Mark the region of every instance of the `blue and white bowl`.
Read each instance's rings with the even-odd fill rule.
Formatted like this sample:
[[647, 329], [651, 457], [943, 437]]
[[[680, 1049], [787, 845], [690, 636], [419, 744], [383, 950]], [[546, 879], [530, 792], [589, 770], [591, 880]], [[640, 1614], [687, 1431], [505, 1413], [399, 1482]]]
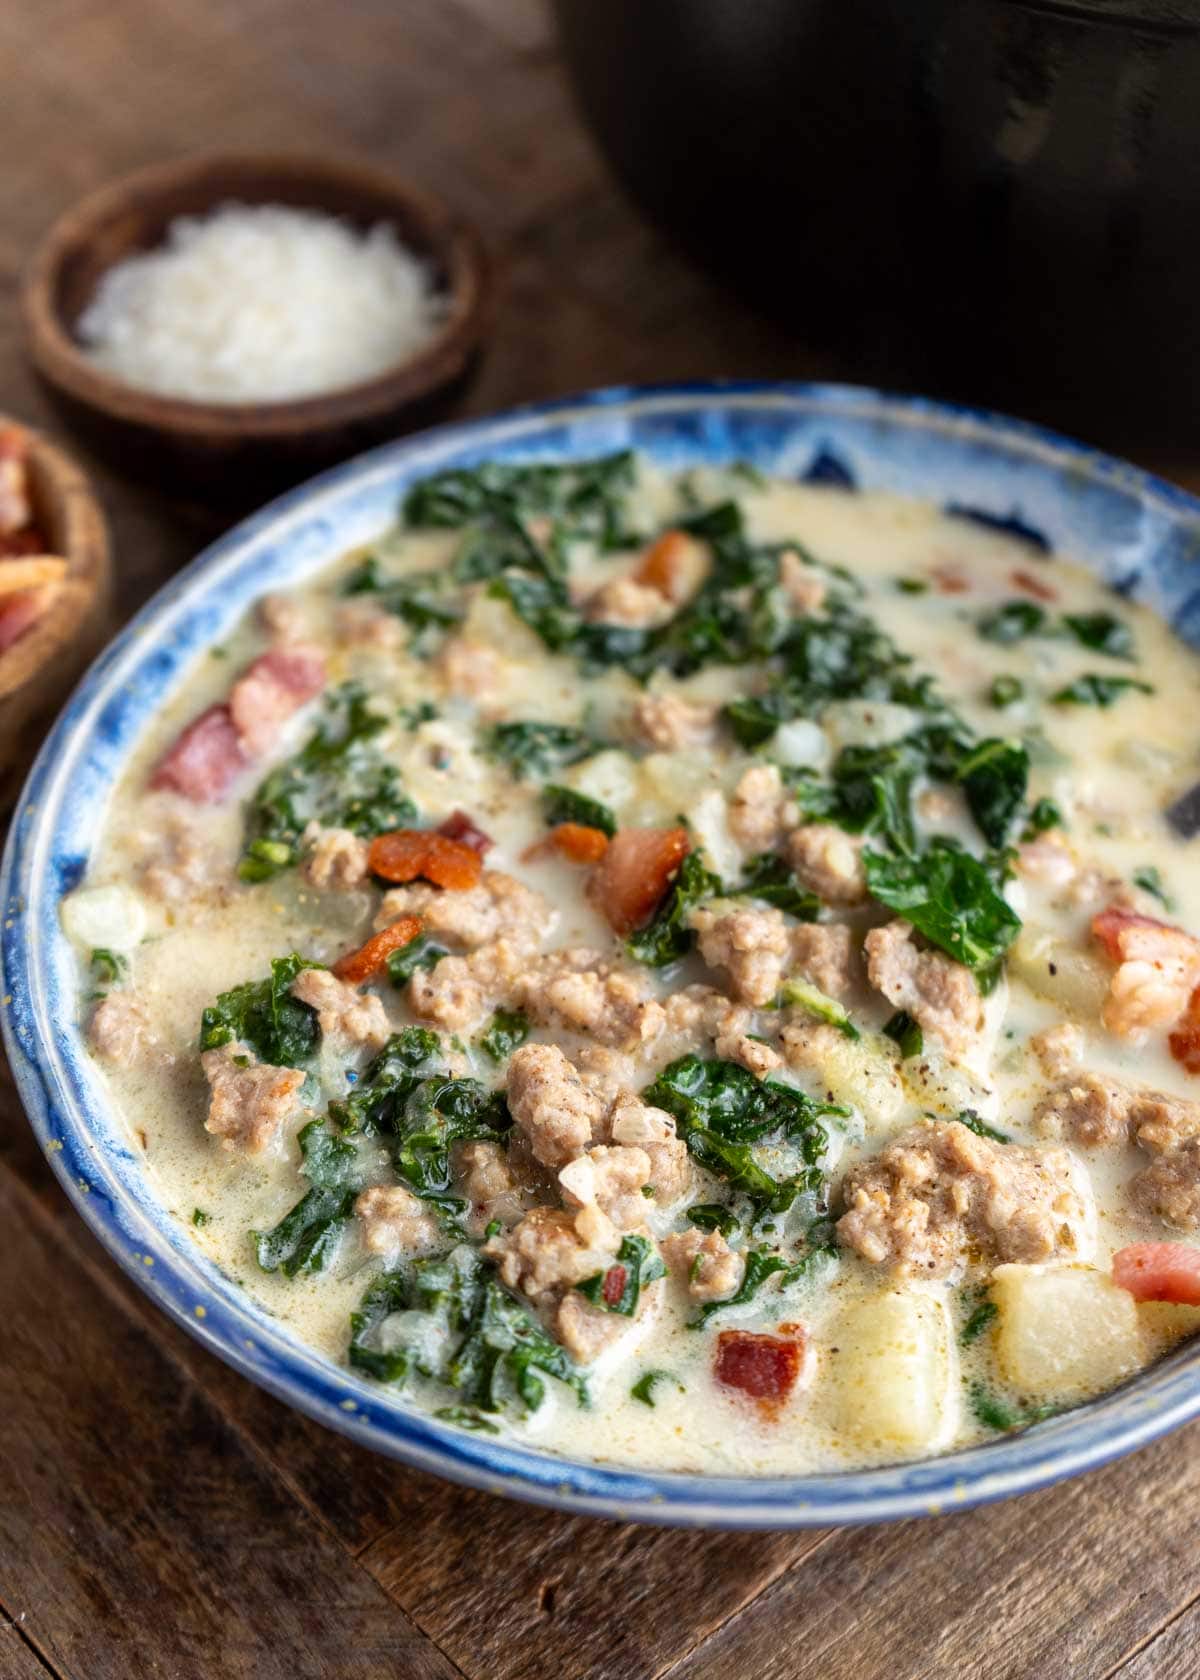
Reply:
[[212, 546], [153, 599], [92, 667], [43, 747], [16, 813], [3, 862], [3, 1028], [6, 1047], [31, 1124], [56, 1173], [94, 1234], [146, 1292], [204, 1345], [253, 1380], [321, 1422], [405, 1463], [498, 1493], [615, 1518], [708, 1526], [785, 1528], [904, 1518], [987, 1502], [1033, 1489], [1112, 1460], [1200, 1414], [1200, 1348], [1184, 1348], [1111, 1394], [1023, 1433], [928, 1461], [835, 1474], [754, 1479], [631, 1471], [553, 1456], [520, 1444], [469, 1434], [415, 1411], [396, 1395], [309, 1351], [209, 1262], [157, 1200], [80, 1035], [77, 959], [59, 924], [59, 900], [81, 879], [111, 791], [142, 732], [208, 647], [222, 639], [263, 591], [296, 585], [392, 523], [406, 486], [432, 471], [494, 459], [566, 460], [632, 446], [673, 469], [742, 459], [773, 475], [822, 478], [903, 492], [1010, 522], [1085, 561], [1110, 584], [1157, 609], [1187, 639], [1200, 646], [1200, 502], [1128, 465], [1024, 424], [919, 400], [842, 387], [731, 383], [598, 392], [408, 438], [335, 469], [263, 510]]

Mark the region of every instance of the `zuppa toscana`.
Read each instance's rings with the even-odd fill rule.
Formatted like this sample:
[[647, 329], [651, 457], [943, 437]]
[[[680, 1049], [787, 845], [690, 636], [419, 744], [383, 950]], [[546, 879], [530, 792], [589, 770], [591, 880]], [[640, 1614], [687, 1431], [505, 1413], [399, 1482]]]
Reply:
[[857, 489], [834, 471], [799, 485], [736, 467], [674, 475], [620, 454], [571, 466], [490, 464], [416, 483], [394, 528], [295, 595], [271, 596], [192, 676], [129, 763], [83, 884], [63, 902], [63, 924], [80, 951], [84, 1029], [150, 1175], [205, 1252], [310, 1344], [462, 1428], [511, 1433], [564, 1455], [659, 1468], [766, 1475], [923, 1456], [1022, 1426], [1114, 1386], [1200, 1325], [1200, 905], [1178, 802], [1193, 781], [1200, 660], [1145, 609], [1113, 594], [1025, 525]]

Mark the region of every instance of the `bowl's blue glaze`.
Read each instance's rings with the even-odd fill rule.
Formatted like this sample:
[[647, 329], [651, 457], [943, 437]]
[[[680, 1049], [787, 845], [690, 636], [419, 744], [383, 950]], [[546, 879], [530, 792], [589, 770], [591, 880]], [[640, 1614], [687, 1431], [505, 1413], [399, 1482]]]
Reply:
[[1026, 1433], [929, 1461], [845, 1474], [752, 1480], [636, 1472], [568, 1461], [442, 1425], [299, 1345], [199, 1253], [186, 1228], [163, 1209], [128, 1144], [79, 1033], [76, 962], [57, 920], [59, 900], [83, 873], [109, 793], [140, 733], [197, 659], [267, 589], [295, 584], [390, 523], [406, 485], [432, 470], [494, 458], [564, 459], [631, 446], [675, 467], [742, 459], [780, 475], [842, 477], [1020, 520], [1165, 616], [1188, 639], [1200, 645], [1200, 502], [1130, 467], [1024, 424], [852, 388], [730, 384], [596, 393], [406, 439], [330, 472], [236, 527], [161, 591], [93, 666], [44, 744], [13, 823], [3, 865], [3, 1028], [7, 1049], [31, 1123], [56, 1172], [94, 1233], [147, 1292], [205, 1345], [252, 1379], [324, 1423], [407, 1463], [499, 1493], [614, 1517], [692, 1524], [781, 1527], [882, 1520], [969, 1506], [1034, 1488], [1113, 1459], [1200, 1413], [1200, 1351], [1183, 1350], [1120, 1390]]

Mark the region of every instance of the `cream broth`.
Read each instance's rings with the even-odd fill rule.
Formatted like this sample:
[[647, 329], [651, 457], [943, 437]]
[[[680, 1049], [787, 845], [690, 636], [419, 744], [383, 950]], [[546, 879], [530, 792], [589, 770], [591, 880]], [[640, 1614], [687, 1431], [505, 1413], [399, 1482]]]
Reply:
[[[1183, 1036], [1200, 965], [1183, 930], [1200, 928], [1200, 875], [1162, 813], [1195, 780], [1200, 661], [1146, 609], [1111, 594], [1085, 569], [1007, 534], [893, 495], [808, 487], [713, 470], [674, 479], [643, 463], [622, 467], [584, 512], [544, 486], [517, 485], [508, 501], [410, 503], [410, 521], [283, 602], [275, 599], [199, 666], [131, 760], [65, 924], [80, 947], [83, 1024], [156, 1190], [205, 1253], [304, 1341], [343, 1364], [363, 1293], [384, 1274], [397, 1290], [361, 1343], [375, 1361], [406, 1354], [412, 1403], [576, 1457], [666, 1469], [757, 1474], [836, 1468], [933, 1453], [1020, 1426], [1122, 1380], [1200, 1323], [1196, 1309], [1140, 1301], [1108, 1280], [1112, 1254], [1138, 1242], [1194, 1243], [1200, 1198], [1186, 1141], [1200, 1132]], [[489, 1200], [457, 1142], [446, 1183], [420, 1186], [395, 1150], [411, 1111], [356, 1130], [339, 1104], [368, 1089], [383, 1031], [439, 1034], [416, 1077], [473, 1080], [481, 1148], [508, 1185]], [[432, 946], [421, 969], [353, 971], [328, 1022], [292, 999], [309, 1041], [294, 1076], [238, 1023], [199, 1052], [203, 1012], [290, 953], [329, 966], [411, 912]], [[449, 1372], [457, 1330], [413, 1292], [413, 1267], [451, 1250], [476, 1269], [551, 1347], [536, 1405], [504, 1364], [489, 1396]], [[327, 803], [287, 825], [265, 779], [296, 763], [352, 681], [377, 723], [361, 742], [371, 778], [390, 766], [389, 804], [337, 805], [336, 783], [361, 771], [353, 753], [333, 762]], [[709, 1110], [702, 1127], [666, 1074], [686, 1058], [797, 1094], [793, 1119], [746, 1138]], [[437, 863], [378, 879], [377, 833], [428, 835], [461, 812], [489, 839], [481, 885], [437, 885]], [[256, 1251], [317, 1181], [297, 1139], [315, 1123], [347, 1188], [328, 1192], [323, 1231]], [[969, 949], [896, 893], [958, 866], [943, 836], [989, 864], [949, 888], [949, 921], [980, 898]], [[497, 875], [528, 887], [499, 934], [443, 927], [455, 894], [482, 893]], [[836, 682], [795, 626], [852, 623], [891, 640], [854, 654]], [[710, 659], [670, 633], [718, 598], [727, 637]], [[509, 1058], [482, 1046], [497, 1010], [520, 1016], [527, 1034], [503, 1108]], [[1111, 1077], [1104, 1137], [1079, 1110], [1083, 1074]], [[784, 1186], [771, 1213], [729, 1163], [745, 1159]], [[747, 1300], [730, 1304], [752, 1251], [775, 1264]], [[629, 830], [677, 837], [618, 869]], [[1162, 957], [1121, 944], [1162, 923], [1176, 942]], [[345, 996], [360, 989], [373, 1007], [374, 1037], [350, 1023]], [[848, 929], [822, 966], [802, 929]], [[470, 875], [477, 854], [449, 823], [447, 857]], [[852, 780], [853, 756], [900, 743], [892, 759]], [[180, 733], [218, 707], [206, 739], [180, 754]], [[611, 1186], [643, 1160], [652, 1176], [621, 1197]], [[547, 822], [546, 783], [591, 801], [562, 804]], [[615, 1301], [640, 1268], [644, 1283], [635, 1313]], [[1039, 1051], [1030, 1041], [1064, 1023], [1077, 1033]], [[569, 732], [530, 749], [527, 722]], [[587, 1378], [587, 1410], [553, 1367]], [[345, 832], [345, 868], [331, 864], [333, 829]], [[291, 785], [310, 800], [313, 754]], [[709, 884], [678, 905], [696, 864]]]

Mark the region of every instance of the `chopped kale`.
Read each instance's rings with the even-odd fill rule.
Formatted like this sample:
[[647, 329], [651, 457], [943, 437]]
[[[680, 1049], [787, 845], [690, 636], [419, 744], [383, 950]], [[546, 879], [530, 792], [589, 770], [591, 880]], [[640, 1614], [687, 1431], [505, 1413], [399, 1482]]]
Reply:
[[1054, 1416], [1062, 1409], [1058, 1406], [1049, 1404], [1025, 1408], [1014, 1407], [1001, 1400], [979, 1382], [973, 1382], [968, 1389], [971, 1405], [977, 1420], [987, 1428], [998, 1431], [1009, 1431], [1025, 1428]]
[[195, 1206], [191, 1218], [191, 1223], [197, 1228], [205, 1226], [211, 1222], [212, 1216], [205, 1210]]
[[120, 953], [105, 947], [98, 947], [91, 950], [90, 965], [93, 974], [98, 982], [110, 984], [120, 981], [128, 971], [128, 960]]
[[1022, 599], [1014, 599], [982, 615], [977, 622], [978, 633], [985, 639], [998, 644], [1009, 645], [1041, 631], [1047, 622], [1046, 610], [1034, 602]]
[[1110, 708], [1124, 692], [1134, 691], [1149, 695], [1155, 692], [1152, 686], [1140, 680], [1118, 676], [1111, 676], [1100, 673], [1086, 673], [1052, 694], [1051, 699], [1055, 704], [1090, 705], [1102, 708]]
[[912, 577], [900, 576], [895, 579], [895, 588], [902, 593], [912, 595], [921, 595], [929, 592], [930, 586], [928, 580]]
[[614, 814], [607, 805], [565, 786], [550, 783], [544, 786], [541, 793], [543, 813], [546, 823], [552, 826], [564, 823], [572, 823], [594, 828], [611, 838], [616, 833], [617, 823]]
[[1000, 1144], [1007, 1144], [1013, 1141], [1011, 1136], [985, 1123], [973, 1109], [964, 1109], [955, 1116], [956, 1120], [978, 1136]]
[[1132, 632], [1128, 625], [1107, 612], [1097, 612], [1088, 614], [1065, 614], [1062, 621], [1064, 626], [1083, 646], [1114, 658], [1132, 660], [1135, 656], [1135, 646]]
[[741, 1229], [741, 1223], [729, 1208], [720, 1204], [694, 1204], [686, 1210], [686, 1216], [689, 1222], [701, 1230], [710, 1231], [715, 1230], [727, 1238]]
[[[476, 1251], [462, 1244], [442, 1256], [417, 1261], [404, 1269], [382, 1274], [371, 1283], [350, 1320], [351, 1333], [348, 1354], [350, 1364], [380, 1381], [403, 1384], [414, 1372], [436, 1380], [442, 1378], [452, 1338], [463, 1334], [480, 1304], [482, 1263]], [[384, 1333], [384, 1325], [397, 1314], [403, 1315], [392, 1336]]]
[[1018, 741], [989, 738], [976, 745], [958, 766], [957, 778], [961, 784], [973, 817], [982, 834], [991, 846], [1003, 846], [1024, 802], [1029, 779], [1029, 757], [1026, 748]]
[[845, 1037], [856, 1041], [860, 1039], [861, 1034], [850, 1018], [845, 1006], [809, 982], [799, 979], [785, 980], [776, 1001], [780, 1007], [792, 1006], [802, 1008], [813, 1017], [836, 1027]]
[[1012, 674], [1000, 674], [993, 679], [988, 692], [990, 702], [996, 709], [1004, 709], [1024, 697], [1025, 689], [1023, 682]]
[[416, 972], [433, 968], [448, 953], [446, 948], [424, 934], [418, 934], [405, 945], [389, 953], [387, 960], [388, 978], [395, 987], [401, 988], [409, 983]]
[[447, 470], [413, 484], [405, 499], [403, 513], [409, 526], [455, 529], [541, 515], [550, 516], [567, 537], [595, 540], [603, 550], [634, 546], [638, 540], [625, 525], [624, 502], [636, 479], [636, 461], [631, 452], [626, 451], [571, 464], [489, 462], [473, 468]]
[[1037, 800], [1030, 809], [1021, 836], [1022, 840], [1029, 840], [1050, 829], [1064, 825], [1063, 814], [1055, 801], [1047, 797], [1042, 797]]
[[436, 720], [440, 715], [438, 709], [432, 702], [425, 700], [408, 707], [400, 708], [398, 715], [408, 730], [413, 731], [424, 723]]
[[515, 1049], [525, 1042], [531, 1029], [528, 1017], [520, 1010], [497, 1010], [479, 1041], [481, 1046], [490, 1058], [498, 1063], [507, 1061]]
[[625, 943], [628, 953], [638, 961], [653, 967], [663, 967], [683, 957], [694, 943], [695, 934], [687, 925], [688, 914], [699, 903], [722, 892], [720, 879], [708, 869], [698, 852], [692, 851], [685, 857], [674, 881], [651, 922], [628, 937]]
[[816, 894], [804, 887], [782, 857], [773, 853], [763, 853], [749, 860], [744, 878], [732, 891], [735, 896], [747, 896], [762, 900], [804, 921], [816, 921], [820, 911], [820, 901]]
[[780, 1278], [780, 1288], [786, 1288], [810, 1273], [816, 1263], [835, 1252], [823, 1233], [819, 1241], [812, 1241], [798, 1259], [790, 1260], [781, 1254], [764, 1247], [747, 1250], [745, 1257], [745, 1269], [742, 1281], [736, 1293], [725, 1299], [707, 1302], [701, 1308], [697, 1317], [689, 1322], [688, 1328], [699, 1329], [714, 1315], [729, 1308], [744, 1305], [755, 1298], [768, 1278], [778, 1274]]
[[1146, 865], [1135, 870], [1132, 878], [1135, 885], [1156, 899], [1166, 910], [1171, 911], [1175, 908], [1174, 901], [1166, 889], [1160, 871], [1157, 867]]
[[968, 1316], [959, 1333], [959, 1341], [961, 1346], [968, 1346], [977, 1341], [999, 1316], [999, 1310], [993, 1301], [985, 1299], [977, 1304]]
[[662, 1369], [648, 1369], [631, 1387], [630, 1396], [653, 1409], [656, 1403], [653, 1397], [654, 1388], [663, 1383], [673, 1383], [680, 1392], [686, 1392], [684, 1385], [680, 1383], [673, 1373]]
[[430, 629], [446, 629], [458, 623], [462, 616], [462, 608], [454, 593], [455, 578], [443, 567], [413, 573], [388, 575], [382, 572], [376, 557], [370, 557], [343, 585], [342, 594], [351, 596], [369, 593], [375, 595], [384, 609], [403, 620], [414, 632], [415, 637]]
[[313, 1186], [270, 1232], [252, 1232], [259, 1266], [266, 1272], [281, 1270], [289, 1278], [306, 1271], [321, 1271], [353, 1210], [354, 1200], [362, 1186], [357, 1152], [353, 1145], [332, 1135], [318, 1118], [304, 1127], [298, 1136], [303, 1162], [301, 1171]]
[[937, 837], [917, 858], [888, 856], [868, 850], [863, 855], [870, 894], [908, 920], [929, 941], [981, 976], [999, 962], [1021, 928], [1020, 920], [998, 890], [987, 867], [952, 841]]
[[498, 723], [490, 727], [484, 734], [484, 750], [490, 757], [507, 765], [513, 776], [520, 780], [533, 775], [544, 775], [555, 769], [577, 762], [602, 750], [602, 744], [582, 729], [548, 722], [523, 720]]
[[244, 1042], [263, 1062], [276, 1066], [299, 1067], [315, 1053], [319, 1032], [315, 1010], [291, 996], [291, 986], [302, 969], [321, 966], [295, 953], [272, 961], [270, 976], [260, 981], [247, 982], [219, 995], [214, 1004], [202, 1011], [199, 1046], [202, 1052], [236, 1041]]
[[750, 750], [773, 738], [781, 722], [789, 721], [797, 715], [794, 700], [785, 692], [776, 691], [763, 696], [739, 698], [726, 705], [722, 714], [739, 744]]
[[924, 1044], [923, 1031], [917, 1022], [905, 1011], [898, 1011], [892, 1015], [882, 1029], [884, 1034], [895, 1042], [900, 1049], [901, 1057], [906, 1060], [923, 1054]]
[[614, 1263], [604, 1271], [596, 1273], [575, 1286], [593, 1306], [603, 1311], [630, 1317], [636, 1314], [642, 1290], [665, 1275], [666, 1268], [656, 1248], [648, 1238], [634, 1234], [626, 1234], [623, 1238]]
[[499, 1427], [483, 1416], [477, 1408], [451, 1405], [435, 1409], [433, 1416], [442, 1421], [448, 1422], [468, 1431], [491, 1434], [499, 1434]]
[[328, 827], [346, 828], [364, 838], [413, 823], [417, 809], [404, 793], [399, 772], [379, 754], [371, 739], [387, 727], [387, 718], [370, 708], [365, 690], [348, 682], [327, 698], [327, 716], [299, 753], [270, 772], [248, 804], [240, 878], [250, 882], [265, 881], [297, 862], [303, 830], [311, 820]]
[[407, 1098], [427, 1076], [435, 1071], [442, 1052], [442, 1043], [437, 1033], [425, 1028], [409, 1027], [392, 1036], [364, 1070], [351, 1092], [339, 1101], [330, 1104], [330, 1115], [345, 1133], [361, 1132], [369, 1135], [394, 1130], [398, 1114]]
[[[748, 1197], [756, 1214], [785, 1211], [801, 1191], [820, 1191], [825, 1183], [820, 1164], [829, 1141], [821, 1116], [846, 1116], [848, 1109], [816, 1101], [790, 1086], [774, 1081], [761, 1081], [736, 1063], [687, 1055], [668, 1065], [643, 1093], [643, 1100], [672, 1114], [692, 1156], [708, 1170]], [[804, 1166], [788, 1179], [776, 1180], [755, 1159], [751, 1145], [773, 1134], [797, 1144]]]

